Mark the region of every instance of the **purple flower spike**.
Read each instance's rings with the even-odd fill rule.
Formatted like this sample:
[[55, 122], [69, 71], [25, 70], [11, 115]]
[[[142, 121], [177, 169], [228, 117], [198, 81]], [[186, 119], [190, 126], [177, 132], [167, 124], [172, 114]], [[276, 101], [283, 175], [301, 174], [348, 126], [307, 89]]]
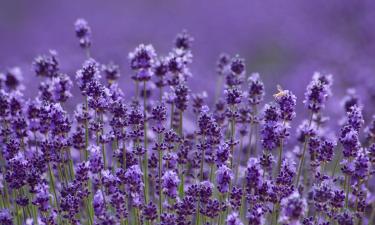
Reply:
[[180, 181], [177, 175], [174, 171], [169, 170], [165, 172], [162, 178], [163, 193], [167, 195], [168, 197], [172, 198], [176, 198], [177, 194], [177, 188], [180, 182]]
[[222, 165], [217, 169], [216, 174], [216, 178], [217, 186], [218, 190], [222, 193], [227, 193], [229, 190], [229, 185], [233, 177], [232, 171], [226, 165]]

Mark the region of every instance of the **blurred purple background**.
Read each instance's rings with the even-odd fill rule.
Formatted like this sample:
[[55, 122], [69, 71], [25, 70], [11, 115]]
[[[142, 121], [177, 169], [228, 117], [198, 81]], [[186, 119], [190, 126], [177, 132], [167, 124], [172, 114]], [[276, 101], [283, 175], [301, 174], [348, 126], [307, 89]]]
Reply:
[[31, 69], [31, 62], [37, 54], [46, 53], [50, 48], [58, 51], [62, 70], [72, 76], [81, 65], [85, 57], [74, 35], [73, 22], [80, 17], [87, 19], [93, 31], [93, 41], [92, 54], [99, 62], [106, 63], [112, 60], [122, 66], [122, 86], [131, 85], [127, 56], [139, 43], [152, 43], [160, 55], [166, 55], [171, 48], [175, 35], [185, 28], [195, 37], [193, 49], [194, 59], [191, 69], [194, 75], [191, 81], [193, 90], [198, 91], [207, 90], [212, 96], [215, 90], [214, 83], [216, 59], [221, 52], [238, 53], [247, 60], [247, 72], [260, 72], [266, 86], [269, 100], [276, 89], [276, 84], [280, 84], [286, 89], [292, 89], [302, 101], [304, 91], [314, 71], [331, 72], [334, 76], [335, 97], [329, 102], [333, 113], [337, 113], [337, 102], [345, 93], [345, 87], [354, 86], [361, 95], [362, 101], [372, 104], [375, 98], [375, 65], [373, 61], [375, 57], [375, 0], [321, 0], [307, 1], [277, 0], [273, 1], [263, 0], [252, 1], [248, 0], [193, 1], [189, 0], [152, 0], [120, 1], [86, 0], [82, 1], [70, 0], [61, 1], [41, 0], [26, 1], [16, 0], [9, 1], [1, 0], [0, 5], [0, 72], [11, 66], [20, 66], [23, 70], [28, 94], [35, 95], [38, 83]]

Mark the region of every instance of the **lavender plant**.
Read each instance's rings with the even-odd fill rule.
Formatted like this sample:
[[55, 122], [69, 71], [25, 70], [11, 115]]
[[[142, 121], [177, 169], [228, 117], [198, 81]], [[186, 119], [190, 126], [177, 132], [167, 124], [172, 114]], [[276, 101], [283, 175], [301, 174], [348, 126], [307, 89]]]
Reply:
[[[344, 99], [342, 111], [346, 116], [340, 123], [341, 129], [327, 126], [324, 108], [332, 94], [332, 76], [316, 72], [307, 86], [304, 103], [308, 117], [297, 128], [294, 136], [291, 124], [296, 117], [297, 97], [290, 91], [278, 87], [272, 102], [264, 104], [265, 87], [258, 72], [247, 76], [245, 61], [239, 56], [220, 55], [218, 66], [217, 92], [214, 105], [208, 106], [206, 92], [194, 93], [189, 89], [192, 37], [185, 31], [177, 35], [172, 51], [164, 56], [158, 56], [152, 45], [139, 45], [129, 56], [129, 63], [135, 85], [135, 94], [127, 97], [122, 91], [123, 85], [118, 81], [121, 75], [118, 65], [112, 62], [103, 64], [94, 59], [90, 52], [92, 32], [86, 20], [78, 19], [75, 24], [76, 37], [87, 58], [77, 71], [74, 82], [61, 70], [57, 52], [37, 56], [32, 64], [35, 75], [42, 78], [36, 98], [23, 95], [22, 74], [19, 68], [10, 69], [0, 76], [0, 117], [1, 121], [0, 188], [0, 223], [5, 225], [40, 224], [51, 225], [58, 224], [75, 225], [114, 224], [207, 225], [211, 224], [226, 225], [261, 224], [282, 225], [375, 224], [374, 174], [375, 170], [375, 120], [365, 121], [361, 111], [365, 107], [352, 89]], [[74, 111], [69, 106], [73, 84], [78, 87], [82, 96]]]

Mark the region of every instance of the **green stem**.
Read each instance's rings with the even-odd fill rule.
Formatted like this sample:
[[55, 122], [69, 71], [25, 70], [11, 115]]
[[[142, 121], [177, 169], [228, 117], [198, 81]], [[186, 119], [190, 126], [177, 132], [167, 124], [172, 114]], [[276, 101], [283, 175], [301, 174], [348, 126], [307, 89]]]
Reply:
[[144, 124], [144, 146], [145, 150], [143, 166], [144, 166], [144, 171], [145, 191], [145, 202], [147, 205], [148, 201], [149, 188], [148, 169], [148, 147], [147, 122], [147, 106], [146, 85], [146, 81], [144, 81], [143, 84], [143, 104]]
[[[302, 155], [299, 163], [297, 175], [296, 180], [296, 188], [298, 188], [300, 178], [302, 170], [304, 163], [305, 156], [307, 147], [309, 141], [309, 137], [307, 137], [309, 136], [305, 137], [305, 141], [304, 142]], [[311, 114], [309, 122], [309, 129], [311, 126], [314, 113], [311, 113]]]

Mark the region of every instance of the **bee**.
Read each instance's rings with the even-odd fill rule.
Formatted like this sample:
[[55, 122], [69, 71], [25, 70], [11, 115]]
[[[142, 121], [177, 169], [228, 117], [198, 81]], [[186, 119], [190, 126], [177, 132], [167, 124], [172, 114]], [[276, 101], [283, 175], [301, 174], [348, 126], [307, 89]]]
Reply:
[[287, 91], [286, 90], [282, 90], [284, 89], [279, 85], [277, 85], [277, 90], [278, 92], [272, 96], [274, 96], [274, 98], [279, 98], [286, 95], [287, 93]]

